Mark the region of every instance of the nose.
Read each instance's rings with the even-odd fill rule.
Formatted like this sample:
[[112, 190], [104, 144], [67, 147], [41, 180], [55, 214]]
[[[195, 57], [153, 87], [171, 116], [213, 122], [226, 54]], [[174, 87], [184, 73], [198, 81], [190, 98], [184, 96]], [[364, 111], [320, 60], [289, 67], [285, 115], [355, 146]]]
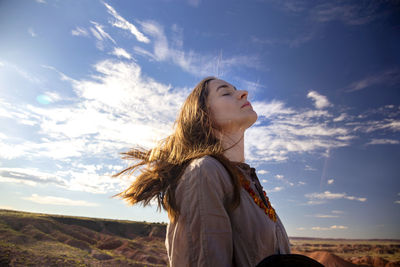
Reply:
[[246, 98], [247, 100], [248, 92], [249, 91], [244, 90], [238, 90], [238, 94], [237, 94], [239, 99]]

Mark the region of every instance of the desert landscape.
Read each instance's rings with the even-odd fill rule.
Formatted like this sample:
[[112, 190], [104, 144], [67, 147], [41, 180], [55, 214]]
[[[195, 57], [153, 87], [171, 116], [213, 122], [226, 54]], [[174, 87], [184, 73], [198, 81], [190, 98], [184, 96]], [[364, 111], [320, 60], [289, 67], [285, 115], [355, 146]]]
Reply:
[[[0, 210], [0, 266], [156, 266], [168, 266], [164, 242], [166, 228], [166, 224], [114, 220], [66, 216], [32, 213], [8, 210]], [[360, 240], [338, 239], [321, 239], [292, 237], [290, 239], [293, 253], [306, 255], [320, 262], [328, 267], [353, 266], [362, 266], [387, 267], [400, 266], [400, 240]]]

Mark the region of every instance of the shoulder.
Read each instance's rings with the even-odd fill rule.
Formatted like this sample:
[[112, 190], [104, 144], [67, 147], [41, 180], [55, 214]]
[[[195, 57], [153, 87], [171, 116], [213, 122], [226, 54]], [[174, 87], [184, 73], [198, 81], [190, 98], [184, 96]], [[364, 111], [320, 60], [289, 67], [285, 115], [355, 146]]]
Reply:
[[208, 155], [202, 157], [194, 159], [191, 162], [186, 168], [183, 175], [191, 173], [214, 174], [225, 175], [223, 176], [229, 175], [227, 171], [220, 161], [213, 157]]
[[222, 163], [215, 158], [207, 155], [202, 157], [194, 159], [191, 162], [186, 168], [181, 178], [181, 182], [185, 183], [189, 183], [193, 185], [204, 185], [220, 187], [224, 188], [224, 192], [225, 191], [232, 186], [231, 179], [228, 172], [225, 168]]

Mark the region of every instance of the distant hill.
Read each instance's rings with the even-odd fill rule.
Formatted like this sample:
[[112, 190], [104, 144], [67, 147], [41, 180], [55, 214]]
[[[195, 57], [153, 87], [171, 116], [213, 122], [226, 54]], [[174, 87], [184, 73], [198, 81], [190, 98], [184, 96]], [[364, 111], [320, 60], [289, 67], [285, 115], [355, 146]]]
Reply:
[[167, 266], [167, 257], [164, 242], [166, 228], [165, 224], [113, 220], [77, 217], [52, 215], [5, 210], [0, 210], [0, 266], [126, 266]]
[[[166, 224], [90, 218], [32, 213], [0, 209], [0, 267], [7, 266], [146, 266], [167, 266], [167, 256], [164, 243], [166, 231]], [[302, 238], [297, 237], [290, 240], [293, 253], [306, 255], [319, 261], [327, 267], [352, 267], [356, 266], [387, 267], [393, 267], [400, 266], [400, 240], [361, 240]]]

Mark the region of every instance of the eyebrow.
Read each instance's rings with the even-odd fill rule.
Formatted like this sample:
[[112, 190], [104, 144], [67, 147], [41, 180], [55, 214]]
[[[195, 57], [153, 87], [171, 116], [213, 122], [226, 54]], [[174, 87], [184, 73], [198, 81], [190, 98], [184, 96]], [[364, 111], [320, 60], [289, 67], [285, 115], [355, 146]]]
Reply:
[[[229, 86], [225, 84], [221, 85], [216, 89], [217, 93], [219, 89], [222, 88], [229, 88]], [[234, 85], [233, 87], [236, 92], [237, 90], [237, 89]]]

